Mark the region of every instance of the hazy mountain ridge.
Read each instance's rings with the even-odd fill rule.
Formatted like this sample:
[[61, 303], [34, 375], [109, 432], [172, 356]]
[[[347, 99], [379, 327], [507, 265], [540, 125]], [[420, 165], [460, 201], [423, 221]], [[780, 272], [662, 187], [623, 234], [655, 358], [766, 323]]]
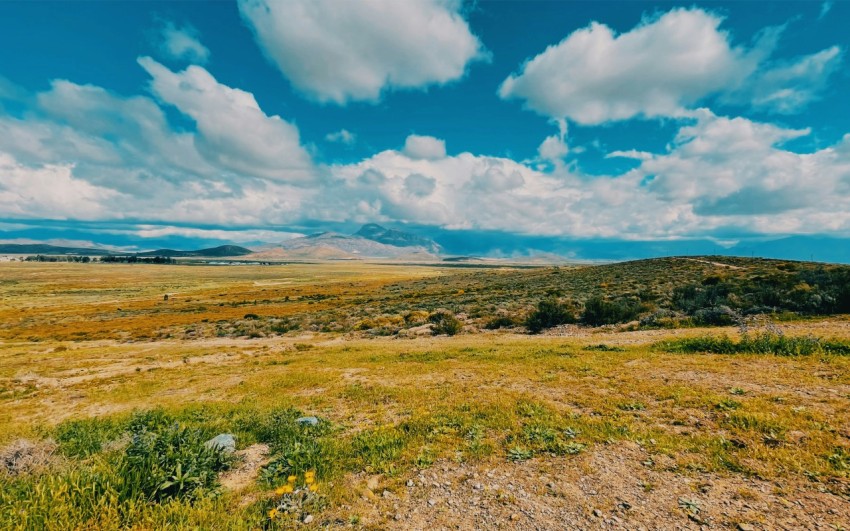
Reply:
[[400, 247], [421, 247], [434, 254], [441, 254], [443, 251], [442, 247], [433, 240], [429, 238], [406, 232], [395, 229], [388, 229], [375, 223], [370, 223], [362, 226], [354, 235], [384, 244]]
[[56, 246], [48, 244], [0, 244], [0, 254], [13, 254], [32, 255], [36, 254], [51, 255], [67, 255], [90, 256], [101, 256], [117, 254], [123, 254], [104, 249], [84, 247], [74, 247]]
[[348, 235], [332, 232], [318, 233], [285, 241], [274, 248], [264, 250], [253, 254], [253, 258], [271, 259], [275, 258], [320, 259], [352, 259], [381, 258], [425, 260], [436, 260], [437, 256], [430, 250], [437, 246], [432, 240], [422, 239], [430, 243], [427, 247], [423, 245], [411, 245], [418, 237], [396, 231], [403, 235], [408, 244], [404, 246], [384, 243], [363, 236], [359, 234]]
[[242, 256], [252, 254], [252, 250], [243, 247], [232, 245], [225, 245], [209, 248], [194, 250], [185, 250], [161, 249], [137, 253], [114, 251], [101, 248], [90, 247], [72, 247], [56, 246], [48, 244], [0, 244], [0, 254], [49, 255], [105, 256], [129, 256], [152, 257], [156, 256], [173, 257], [223, 257]]
[[160, 249], [153, 251], [138, 253], [132, 253], [141, 256], [151, 257], [154, 256], [179, 257], [224, 257], [245, 256], [253, 253], [252, 249], [234, 245], [224, 245], [215, 247], [197, 250], [191, 250], [185, 251], [169, 249]]

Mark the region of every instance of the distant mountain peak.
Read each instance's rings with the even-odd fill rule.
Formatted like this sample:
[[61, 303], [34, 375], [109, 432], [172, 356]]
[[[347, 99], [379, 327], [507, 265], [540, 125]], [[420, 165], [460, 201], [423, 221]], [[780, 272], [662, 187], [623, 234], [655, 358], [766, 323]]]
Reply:
[[442, 252], [442, 248], [435, 242], [431, 239], [396, 229], [388, 229], [375, 223], [367, 223], [360, 228], [354, 235], [384, 244], [399, 247], [422, 247], [431, 253], [438, 254]]

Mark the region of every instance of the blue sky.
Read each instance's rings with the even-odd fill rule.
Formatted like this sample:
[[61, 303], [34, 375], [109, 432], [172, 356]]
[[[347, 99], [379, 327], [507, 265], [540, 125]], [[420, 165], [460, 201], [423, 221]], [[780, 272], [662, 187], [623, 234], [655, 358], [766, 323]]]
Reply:
[[365, 221], [412, 229], [446, 239], [455, 251], [510, 253], [529, 248], [570, 253], [567, 243], [622, 242], [712, 242], [720, 246], [790, 236], [846, 238], [850, 232], [850, 80], [847, 67], [849, 2], [462, 2], [450, 0], [371, 2], [245, 0], [238, 2], [0, 2], [0, 183], [0, 239], [89, 242], [137, 248], [207, 245], [228, 242], [255, 245], [320, 230], [353, 231]]

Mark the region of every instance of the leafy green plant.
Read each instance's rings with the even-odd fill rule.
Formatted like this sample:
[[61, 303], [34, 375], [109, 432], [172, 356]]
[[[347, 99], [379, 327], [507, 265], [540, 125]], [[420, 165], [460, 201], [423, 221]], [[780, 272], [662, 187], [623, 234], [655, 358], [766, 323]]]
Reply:
[[533, 451], [520, 446], [515, 446], [507, 450], [507, 456], [509, 460], [516, 462], [524, 461], [533, 458]]
[[193, 497], [198, 489], [211, 490], [217, 486], [217, 474], [229, 466], [231, 458], [219, 449], [210, 447], [204, 444], [207, 439], [200, 430], [189, 428], [175, 424], [159, 432], [154, 432], [142, 429], [133, 433], [130, 443], [118, 467], [123, 483], [122, 498], [134, 498], [139, 495], [147, 499], [162, 500], [174, 497]]
[[120, 433], [120, 428], [114, 421], [96, 418], [66, 421], [56, 428], [54, 437], [58, 444], [60, 452], [69, 457], [86, 457], [101, 452], [105, 443], [117, 437]]

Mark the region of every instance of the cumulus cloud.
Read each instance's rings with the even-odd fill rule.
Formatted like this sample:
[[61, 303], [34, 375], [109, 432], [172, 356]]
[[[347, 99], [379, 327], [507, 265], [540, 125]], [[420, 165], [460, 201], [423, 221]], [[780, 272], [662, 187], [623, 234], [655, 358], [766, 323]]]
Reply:
[[148, 57], [139, 58], [139, 63], [152, 77], [151, 90], [162, 101], [172, 105], [196, 122], [198, 131], [195, 141], [196, 147], [208, 159], [235, 172], [287, 182], [304, 182], [314, 178], [311, 157], [301, 145], [298, 128], [277, 116], [268, 116], [261, 110], [252, 93], [219, 84], [211, 74], [201, 67], [192, 65], [180, 72], [174, 72]]
[[308, 155], [298, 143], [298, 130], [282, 119], [262, 113], [251, 94], [221, 85], [199, 66], [177, 74], [151, 60], [142, 60], [152, 73], [155, 94], [197, 121], [197, 131], [176, 131], [157, 102], [146, 96], [122, 96], [93, 85], [83, 85], [56, 79], [46, 91], [26, 96], [30, 106], [24, 119], [0, 112], [0, 209], [7, 217], [112, 221], [139, 221], [252, 227], [281, 225], [297, 221], [305, 210], [304, 204], [319, 194], [315, 187], [307, 187], [316, 172]]
[[84, 220], [97, 219], [104, 215], [106, 203], [116, 198], [119, 194], [113, 190], [96, 186], [84, 180], [76, 178], [72, 174], [73, 167], [69, 165], [45, 165], [34, 169], [21, 164], [8, 154], [0, 153], [0, 209], [6, 216], [22, 218], [63, 219], [80, 219]]
[[429, 196], [436, 190], [436, 179], [419, 174], [415, 173], [407, 176], [404, 180], [404, 186], [408, 193], [415, 197], [422, 198]]
[[520, 99], [527, 108], [545, 116], [591, 125], [637, 117], [686, 116], [688, 109], [707, 97], [718, 94], [754, 94], [760, 97], [754, 104], [766, 109], [787, 112], [797, 110], [816, 97], [825, 85], [826, 79], [840, 61], [839, 48], [831, 48], [788, 64], [774, 65], [768, 61], [782, 28], [772, 28], [762, 31], [752, 46], [732, 46], [730, 34], [720, 28], [724, 18], [705, 10], [679, 8], [657, 16], [647, 17], [631, 31], [618, 35], [609, 26], [596, 22], [573, 33], [523, 64], [519, 72], [511, 75], [500, 85], [499, 94], [503, 99]]
[[705, 236], [720, 228], [748, 233], [773, 234], [835, 232], [850, 233], [850, 134], [836, 145], [803, 155], [784, 148], [786, 142], [810, 134], [808, 129], [791, 129], [745, 119], [722, 117], [699, 108], [663, 152], [616, 151], [608, 155], [638, 159], [638, 167], [620, 176], [584, 176], [562, 165], [544, 172], [509, 159], [464, 153], [454, 156], [423, 158], [390, 149], [356, 164], [334, 166], [330, 170], [338, 182], [326, 208], [339, 221], [391, 220], [461, 229], [499, 230], [514, 233], [557, 235], [585, 238], [662, 239]]
[[411, 158], [416, 159], [438, 159], [446, 157], [445, 141], [430, 136], [410, 135], [405, 139], [404, 153]]
[[353, 145], [356, 141], [356, 135], [353, 133], [345, 129], [340, 130], [335, 132], [329, 133], [325, 136], [325, 141], [336, 143], [340, 143], [349, 146]]
[[190, 25], [178, 26], [172, 21], [164, 21], [159, 30], [159, 43], [160, 49], [168, 58], [178, 60], [185, 60], [194, 63], [203, 64], [208, 61], [210, 54], [209, 50], [200, 41], [200, 34], [197, 29]]
[[369, 0], [354, 2], [340, 2], [333, 0], [291, 0], [284, 2], [265, 0], [239, 0], [239, 10], [244, 20], [253, 31], [258, 45], [297, 90], [318, 101], [342, 104], [355, 100], [378, 101], [385, 90], [412, 89], [447, 83], [462, 78], [470, 61], [486, 58], [482, 45], [459, 12], [461, 4], [458, 0]]
[[544, 160], [551, 161], [558, 161], [564, 158], [569, 153], [569, 149], [563, 138], [557, 135], [552, 135], [545, 138], [544, 140], [538, 148], [539, 157]]

